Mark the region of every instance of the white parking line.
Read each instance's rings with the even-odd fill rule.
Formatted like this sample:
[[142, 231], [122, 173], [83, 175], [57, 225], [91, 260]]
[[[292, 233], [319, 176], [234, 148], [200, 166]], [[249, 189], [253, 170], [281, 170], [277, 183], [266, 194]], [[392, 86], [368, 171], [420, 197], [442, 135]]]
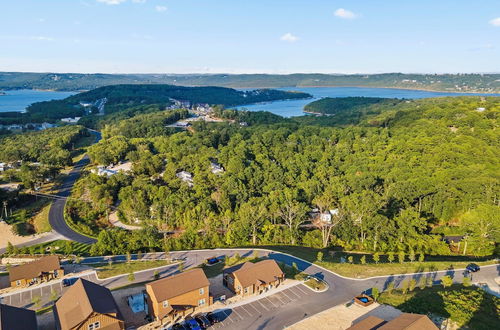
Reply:
[[[261, 313], [253, 304], [249, 304], [244, 307], [246, 307], [251, 311], [253, 310], [251, 309], [255, 310], [255, 313], [253, 314], [261, 314]], [[251, 317], [253, 315], [252, 313]]]
[[240, 306], [240, 309], [243, 310], [251, 317], [252, 315], [245, 307], [249, 308], [246, 306], [248, 305], [244, 306]]
[[299, 290], [302, 294], [306, 295], [307, 293], [304, 289], [299, 286], [296, 286], [297, 290]]
[[280, 293], [278, 293], [274, 295], [273, 296], [280, 301], [283, 305], [287, 303], [281, 298], [282, 297], [278, 294]]
[[283, 295], [285, 295], [290, 301], [294, 301], [296, 299], [292, 298], [291, 298], [285, 293], [289, 290], [284, 290], [286, 291], [282, 291]]
[[292, 288], [288, 290], [287, 290], [293, 298], [294, 297], [296, 298], [294, 299], [299, 299], [301, 296], [293, 290], [293, 288]]
[[255, 301], [257, 302], [267, 311], [269, 311], [269, 309], [259, 300]]
[[234, 309], [232, 310], [235, 315], [236, 313], [236, 315], [240, 320], [243, 319], [239, 313]]
[[275, 307], [279, 307], [277, 305], [272, 302], [269, 298], [270, 297], [267, 297], [263, 299], [267, 299], [271, 304], [272, 305]]

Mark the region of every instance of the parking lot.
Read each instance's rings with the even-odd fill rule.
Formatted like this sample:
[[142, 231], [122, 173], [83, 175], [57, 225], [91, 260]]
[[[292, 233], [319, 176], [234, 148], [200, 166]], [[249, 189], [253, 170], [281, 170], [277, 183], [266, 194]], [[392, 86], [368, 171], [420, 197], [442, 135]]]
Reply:
[[212, 328], [217, 329], [240, 329], [239, 322], [250, 319], [257, 321], [262, 315], [273, 311], [293, 301], [296, 301], [308, 296], [316, 294], [302, 284], [300, 284], [271, 295], [244, 305], [239, 306], [232, 309], [225, 309], [217, 311], [216, 313], [222, 321], [214, 325]]
[[[52, 283], [42, 284], [37, 286], [31, 287], [27, 290], [25, 290], [18, 292], [9, 293], [2, 296], [2, 303], [18, 307], [29, 308], [33, 308], [33, 297], [39, 297], [41, 299], [39, 308], [44, 307], [51, 303], [51, 299], [54, 291], [57, 295], [58, 298], [67, 288], [63, 286], [62, 281], [59, 280]], [[96, 274], [92, 273], [81, 276], [82, 278], [96, 282], [95, 281], [97, 280], [95, 275]]]

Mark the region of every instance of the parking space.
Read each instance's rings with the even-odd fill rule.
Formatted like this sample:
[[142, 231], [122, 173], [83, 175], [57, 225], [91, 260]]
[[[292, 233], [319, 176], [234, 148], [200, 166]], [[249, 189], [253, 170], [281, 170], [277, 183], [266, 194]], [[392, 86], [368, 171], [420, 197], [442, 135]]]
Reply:
[[[58, 296], [62, 295], [62, 293], [67, 289], [62, 285], [62, 281], [59, 280], [52, 283], [46, 283], [30, 288], [24, 289], [19, 292], [14, 292], [6, 294], [1, 297], [1, 302], [5, 304], [14, 306], [18, 307], [29, 308], [35, 308], [33, 302], [35, 298], [40, 297], [40, 306], [44, 307], [52, 302], [53, 294], [54, 293]], [[98, 281], [94, 273], [81, 276], [83, 278], [94, 282]]]
[[241, 305], [232, 309], [226, 309], [220, 310], [216, 313], [222, 321], [214, 325], [212, 328], [217, 329], [233, 328], [238, 330], [238, 323], [246, 319], [258, 319], [264, 314], [270, 313], [279, 308], [294, 301], [299, 300], [306, 296], [312, 295], [314, 293], [302, 284], [300, 284], [255, 301], [244, 305]]

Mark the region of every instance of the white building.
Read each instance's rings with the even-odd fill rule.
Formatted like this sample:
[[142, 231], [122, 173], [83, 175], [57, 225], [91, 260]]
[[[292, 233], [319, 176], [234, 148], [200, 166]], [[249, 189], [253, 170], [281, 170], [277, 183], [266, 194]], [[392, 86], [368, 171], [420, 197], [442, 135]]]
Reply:
[[176, 174], [176, 177], [180, 179], [184, 182], [186, 182], [189, 186], [193, 186], [193, 175], [190, 173], [186, 171], [181, 171]]
[[69, 118], [63, 118], [62, 117], [61, 122], [75, 124], [82, 118], [80, 117], [76, 117], [72, 118], [68, 117]]
[[224, 173], [225, 170], [224, 169], [221, 165], [215, 162], [211, 162], [210, 167], [211, 165], [211, 172], [214, 174], [218, 175]]

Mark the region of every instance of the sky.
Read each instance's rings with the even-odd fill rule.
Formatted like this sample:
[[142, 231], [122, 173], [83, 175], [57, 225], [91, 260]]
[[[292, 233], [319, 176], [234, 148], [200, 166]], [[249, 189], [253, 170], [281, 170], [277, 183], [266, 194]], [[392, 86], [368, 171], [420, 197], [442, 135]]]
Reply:
[[392, 72], [421, 73], [500, 72], [500, 0], [492, 0], [302, 0], [1, 0], [0, 5], [0, 71], [111, 73], [309, 73], [373, 73]]

